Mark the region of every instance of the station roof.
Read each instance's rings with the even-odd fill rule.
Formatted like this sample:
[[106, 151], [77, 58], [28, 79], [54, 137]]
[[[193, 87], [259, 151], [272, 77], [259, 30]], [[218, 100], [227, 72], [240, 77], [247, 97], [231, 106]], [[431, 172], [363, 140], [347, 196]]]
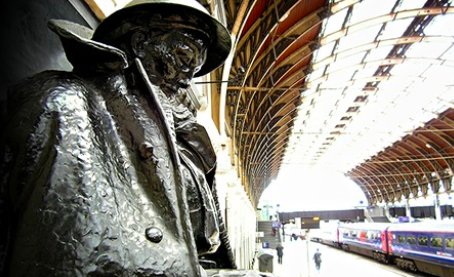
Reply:
[[252, 201], [256, 205], [265, 188], [282, 172], [301, 167], [320, 167], [343, 173], [359, 185], [371, 204], [428, 195], [429, 189], [435, 193], [451, 192], [454, 165], [454, 7], [449, 0], [245, 0], [224, 0], [224, 7], [215, 7], [217, 1], [200, 1], [206, 6], [225, 9], [226, 25], [236, 39], [226, 98], [226, 128], [234, 147], [240, 176]]

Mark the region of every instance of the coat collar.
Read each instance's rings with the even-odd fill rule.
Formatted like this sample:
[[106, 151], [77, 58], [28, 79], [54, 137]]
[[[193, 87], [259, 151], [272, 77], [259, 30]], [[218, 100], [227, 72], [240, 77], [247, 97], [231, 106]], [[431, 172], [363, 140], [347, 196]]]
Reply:
[[130, 66], [125, 52], [115, 47], [92, 40], [93, 30], [79, 24], [63, 20], [58, 20], [54, 19], [49, 21], [48, 27], [59, 36], [66, 53], [67, 58], [75, 68], [90, 69], [94, 69], [94, 65], [98, 67], [101, 65], [110, 70], [121, 70]]

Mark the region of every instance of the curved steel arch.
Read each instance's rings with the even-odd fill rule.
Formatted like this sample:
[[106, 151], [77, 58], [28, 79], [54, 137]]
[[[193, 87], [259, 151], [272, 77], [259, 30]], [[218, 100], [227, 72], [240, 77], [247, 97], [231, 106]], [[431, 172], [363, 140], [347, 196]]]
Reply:
[[[281, 160], [281, 155], [273, 155], [274, 150], [267, 150], [265, 145], [270, 144], [282, 145], [281, 154], [285, 152], [286, 142], [290, 134], [287, 130], [291, 130], [299, 98], [299, 94], [291, 90], [275, 91], [268, 94], [260, 93], [259, 80], [263, 78], [257, 72], [269, 71], [273, 66], [276, 57], [272, 57], [274, 47], [270, 41], [276, 33], [275, 43], [286, 40], [283, 36], [293, 32], [287, 27], [278, 33], [274, 32], [279, 29], [281, 24], [273, 17], [274, 3], [270, 3], [268, 7], [263, 6], [260, 10], [264, 10], [261, 20], [247, 27], [243, 31], [244, 36], [239, 40], [237, 53], [241, 53], [242, 63], [248, 64], [239, 87], [232, 93], [228, 93], [231, 116], [230, 123], [232, 127], [233, 142], [236, 146], [246, 174], [263, 170], [263, 166], [257, 166], [256, 159], [265, 160], [268, 164], [270, 158]], [[306, 14], [311, 14], [310, 19], [299, 19], [300, 26], [307, 25], [307, 30], [298, 34], [302, 35], [284, 46], [284, 53], [290, 51], [295, 43], [306, 36], [307, 32], [317, 27], [308, 23], [316, 21], [320, 22], [316, 15], [320, 12], [324, 2], [319, 2], [319, 9], [306, 11]], [[275, 127], [270, 124], [283, 124], [282, 129], [286, 129], [287, 135], [271, 138], [263, 135], [259, 136], [253, 134], [266, 132]], [[269, 114], [275, 105], [270, 103], [270, 99], [279, 103], [280, 99], [287, 99], [288, 103], [276, 114]], [[257, 86], [257, 91], [248, 92], [240, 87]], [[299, 4], [309, 2], [301, 0], [293, 2], [292, 8], [296, 10]], [[281, 53], [278, 58], [288, 62], [285, 58], [292, 57]], [[289, 68], [287, 72], [281, 72], [282, 76], [295, 69]], [[301, 51], [306, 53], [313, 50], [308, 48]], [[263, 62], [267, 69], [259, 69]], [[274, 118], [281, 118], [275, 122]], [[245, 148], [241, 145], [250, 145]], [[239, 64], [234, 61], [235, 65]]]
[[[396, 153], [397, 155], [398, 156], [393, 155], [398, 163], [403, 164], [401, 166], [396, 168], [396, 170], [403, 180], [403, 182], [401, 186], [403, 185], [407, 188], [400, 188], [402, 189], [402, 193], [408, 201], [409, 195], [412, 189], [411, 190], [410, 184], [416, 177], [412, 171], [407, 165], [408, 164], [407, 162], [403, 162], [401, 161], [401, 157], [405, 155], [406, 159], [411, 160], [411, 157], [407, 155], [403, 150], [401, 153], [400, 147], [395, 144], [394, 143], [393, 147], [389, 148], [388, 153]], [[422, 169], [418, 163], [413, 164], [416, 165], [422, 172]], [[406, 168], [405, 172], [402, 172], [402, 166], [403, 166], [404, 167]], [[404, 190], [407, 189], [408, 191]]]
[[[381, 154], [379, 154], [376, 158], [372, 158], [372, 162], [367, 162], [363, 164], [363, 167], [368, 168], [370, 168], [370, 172], [374, 174], [374, 178], [380, 179], [384, 179], [384, 182], [382, 182], [382, 186], [388, 196], [388, 200], [387, 198], [386, 201], [387, 203], [389, 201], [394, 202], [396, 193], [393, 187], [393, 184], [397, 184], [399, 182], [398, 181], [392, 171], [386, 166], [387, 162], [383, 163], [380, 160], [385, 159], [385, 155]], [[392, 189], [393, 199], [389, 199], [389, 193], [388, 189]]]
[[[425, 187], [434, 181], [431, 177], [432, 172], [442, 172], [447, 169], [452, 170], [451, 168], [454, 150], [454, 145], [444, 139], [439, 133], [445, 133], [442, 129], [438, 132], [431, 132], [429, 128], [441, 122], [445, 123], [446, 122], [443, 118], [451, 119], [444, 114], [450, 114], [454, 117], [454, 111], [447, 111], [447, 113], [440, 115], [439, 119], [427, 123], [425, 127], [415, 130], [413, 134], [407, 136], [392, 146], [386, 149], [383, 153], [379, 153], [377, 157], [383, 158], [384, 155], [389, 155], [399, 160], [403, 155], [406, 159], [405, 167], [408, 168], [407, 163], [413, 164], [411, 165], [413, 166], [404, 172], [401, 168], [396, 168], [396, 174], [400, 174], [403, 180], [406, 180], [408, 185], [412, 183], [423, 189], [428, 189]], [[425, 134], [430, 134], [438, 138], [439, 141], [444, 141], [443, 148], [447, 148], [452, 151], [447, 156], [443, 153], [434, 149], [430, 152], [425, 153], [422, 149], [427, 143], [431, 143], [434, 147], [440, 147], [440, 144], [435, 141], [421, 138]], [[348, 175], [355, 179], [357, 183], [362, 183], [364, 182], [356, 177], [355, 171], [360, 171], [371, 164], [366, 162], [362, 164], [350, 172]], [[439, 160], [432, 160], [426, 157], [427, 153], [436, 153]], [[447, 123], [445, 127], [454, 127], [453, 121]], [[411, 180], [407, 177], [405, 172], [410, 172]], [[454, 129], [448, 129], [449, 132], [454, 133]], [[397, 155], [392, 155], [393, 151], [397, 153]], [[378, 169], [377, 165], [378, 172], [383, 172], [383, 170]], [[408, 188], [412, 191], [412, 186]], [[408, 155], [406, 152], [410, 153], [412, 155]], [[401, 152], [401, 148], [406, 150], [402, 151]], [[423, 193], [427, 193], [427, 191], [423, 191]], [[443, 163], [438, 162], [443, 160]], [[417, 172], [411, 172], [415, 170]], [[416, 179], [417, 183], [414, 183]]]
[[388, 157], [389, 151], [385, 150], [381, 155], [379, 152], [379, 156], [375, 159], [377, 163], [373, 164], [369, 163], [378, 173], [375, 175], [379, 176], [383, 175], [386, 179], [389, 175], [395, 182], [388, 182], [387, 187], [391, 188], [392, 192], [394, 195], [393, 203], [396, 199], [401, 197], [401, 194], [397, 195], [400, 190], [398, 187], [402, 179], [403, 179], [401, 174], [396, 174], [398, 168], [394, 164], [394, 157]]
[[[244, 125], [251, 126], [248, 121], [254, 121], [257, 114], [261, 109], [263, 104], [267, 101], [266, 100], [272, 96], [271, 94], [261, 98], [263, 100], [258, 102], [260, 103], [256, 103], [255, 108], [254, 106], [255, 113], [251, 115], [251, 117], [247, 116], [253, 104], [255, 97], [258, 92], [252, 92], [248, 102], [245, 108], [246, 118], [242, 125], [243, 128], [239, 127], [243, 130], [239, 132], [241, 132], [245, 130]], [[261, 80], [258, 80], [257, 88], [258, 86], [260, 89], [260, 84]], [[288, 93], [287, 91], [283, 91], [282, 94]], [[272, 93], [276, 93], [280, 91], [272, 91]], [[295, 97], [294, 101], [296, 101], [298, 97]], [[265, 109], [269, 109], [269, 107], [265, 107]], [[251, 66], [254, 67], [254, 64]], [[246, 128], [247, 130], [250, 128]], [[284, 52], [286, 51], [285, 49]]]
[[454, 7], [445, 8], [441, 7], [427, 7], [425, 8], [409, 10], [406, 10], [394, 13], [384, 15], [359, 22], [355, 24], [342, 29], [327, 36], [321, 42], [321, 44], [326, 44], [333, 41], [338, 39], [348, 34], [365, 29], [372, 26], [389, 22], [396, 20], [401, 20], [406, 18], [410, 18], [432, 16], [440, 15], [441, 14], [454, 13]]
[[[307, 125], [295, 126], [295, 118], [305, 116], [299, 110], [299, 105], [318, 98], [319, 94], [334, 88], [344, 92], [333, 94], [337, 97], [344, 97], [349, 101], [355, 94], [345, 96], [345, 89], [354, 86], [358, 96], [369, 96], [379, 92], [384, 81], [400, 80], [391, 74], [391, 69], [402, 64], [423, 63], [429, 67], [443, 66], [454, 67], [454, 62], [443, 57], [422, 59], [405, 57], [406, 51], [418, 43], [444, 41], [454, 45], [454, 38], [447, 32], [424, 33], [431, 20], [443, 14], [454, 14], [454, 8], [447, 0], [428, 1], [418, 9], [397, 11], [400, 7], [397, 1], [389, 5], [389, 13], [349, 25], [348, 17], [355, 12], [354, 5], [369, 0], [348, 0], [335, 2], [323, 0], [248, 0], [244, 1], [226, 0], [228, 26], [232, 26], [237, 42], [227, 86], [227, 97], [226, 132], [232, 136], [232, 144], [240, 165], [239, 173], [243, 183], [254, 197], [258, 197], [274, 176], [278, 174], [289, 146], [298, 141], [288, 139], [299, 132], [308, 132]], [[437, 173], [447, 191], [451, 190], [450, 182], [453, 175], [454, 132], [446, 129], [454, 129], [454, 112], [441, 113], [439, 117], [416, 133], [403, 137], [368, 160], [369, 164], [361, 163], [349, 170], [347, 175], [365, 191], [369, 201], [378, 201], [385, 198], [417, 196], [419, 188], [435, 182], [433, 171]], [[378, 34], [372, 42], [358, 41], [352, 49], [337, 50], [332, 48], [324, 60], [311, 64], [315, 51], [329, 43], [342, 47], [342, 37], [370, 26], [381, 26], [380, 33], [392, 22], [408, 24], [401, 30], [404, 34], [392, 39], [380, 39]], [[350, 77], [348, 82], [338, 83], [334, 86], [324, 81], [336, 76], [339, 67], [328, 67], [328, 63], [341, 59], [348, 59], [356, 54], [375, 55], [373, 49], [379, 49], [391, 49], [384, 60], [370, 61], [366, 59], [349, 67], [339, 70], [356, 72], [378, 68], [369, 78]], [[320, 39], [314, 33], [324, 31], [323, 20], [342, 11], [345, 15], [336, 31]], [[318, 146], [298, 153], [311, 153], [315, 155], [306, 160], [316, 163], [324, 160], [337, 143], [319, 147]], [[345, 131], [349, 125], [363, 110], [367, 110], [368, 105], [358, 105], [358, 112], [349, 109], [357, 104], [353, 102], [344, 113], [333, 108], [334, 115], [347, 118]], [[343, 132], [327, 125], [325, 132], [335, 137]], [[308, 81], [312, 72], [317, 73], [320, 79]], [[435, 155], [439, 160], [428, 160], [424, 155]], [[310, 143], [313, 138], [309, 135], [304, 137], [305, 143]], [[434, 149], [423, 149], [426, 143], [433, 145]], [[423, 74], [410, 74], [421, 81]], [[327, 135], [320, 135], [317, 139], [326, 139]], [[445, 105], [454, 107], [454, 102]], [[342, 107], [349, 104], [344, 101]], [[331, 119], [331, 124], [337, 119]]]
[[[376, 203], [379, 196], [376, 191], [380, 188], [380, 186], [376, 184], [375, 180], [371, 178], [368, 174], [363, 173], [364, 171], [368, 172], [362, 167], [357, 169], [354, 173], [349, 174], [350, 178], [361, 187], [365, 189], [365, 193], [369, 194], [371, 198], [367, 200], [372, 204]], [[362, 180], [367, 179], [367, 182]], [[375, 190], [374, 188], [375, 185]]]
[[[299, 63], [297, 62], [292, 62], [298, 59], [297, 55], [301, 53], [309, 52], [304, 55], [302, 60], [311, 56], [315, 45], [319, 44], [315, 40], [319, 27], [318, 25], [322, 23], [322, 19], [317, 15], [324, 10], [320, 9], [313, 12], [310, 18], [302, 18], [298, 25], [306, 25], [308, 21], [316, 20], [317, 24], [314, 24], [299, 34], [297, 38], [287, 38], [294, 34], [283, 33], [276, 42], [278, 44], [282, 41], [292, 40], [284, 49], [279, 49], [281, 53], [276, 53], [276, 57], [274, 57], [273, 62], [266, 64], [266, 68], [261, 71], [263, 77], [259, 77], [257, 86], [261, 86], [262, 83], [264, 83], [265, 77], [276, 72], [279, 68], [283, 67], [289, 63], [292, 67]], [[274, 55], [273, 49], [278, 47], [271, 44], [266, 54]], [[289, 70], [278, 78], [284, 78], [290, 72], [297, 70], [297, 69]], [[252, 68], [259, 66], [258, 62], [252, 65]], [[278, 80], [275, 84], [279, 84]]]
[[[382, 197], [382, 199], [386, 201], [387, 202], [389, 201], [389, 197], [388, 192], [386, 188], [387, 184], [389, 184], [388, 178], [383, 174], [378, 175], [375, 170], [375, 169], [371, 164], [371, 163], [366, 161], [363, 165], [362, 168], [363, 171], [367, 171], [369, 176], [370, 173], [370, 179], [375, 181], [373, 182], [378, 183], [379, 183], [378, 189], [380, 190]], [[384, 196], [383, 191], [386, 195], [386, 199]]]
[[[344, 59], [362, 52], [365, 52], [383, 47], [405, 45], [424, 42], [430, 42], [434, 43], [445, 42], [452, 42], [454, 38], [449, 36], [444, 37], [434, 36], [407, 36], [405, 37], [392, 38], [384, 40], [378, 40], [360, 45], [354, 48], [339, 51], [312, 65], [314, 70], [331, 63], [336, 60]], [[398, 64], [411, 59], [396, 57], [392, 58], [388, 58], [383, 60], [384, 65], [393, 65]], [[432, 60], [430, 59], [420, 59], [423, 60]]]
[[[283, 116], [279, 114], [279, 121], [275, 122], [274, 122], [270, 119], [262, 129], [263, 130], [268, 128], [270, 133], [280, 121], [284, 121], [284, 124], [280, 124], [278, 130], [285, 128], [287, 129], [283, 131], [280, 132], [284, 133], [288, 133], [291, 128], [292, 127], [288, 125], [293, 123], [291, 116], [291, 114], [295, 112], [296, 107], [294, 107], [287, 111]], [[261, 135], [259, 138], [255, 140], [255, 144], [254, 147], [249, 147], [254, 149], [251, 153], [251, 149], [247, 149], [249, 150], [244, 154], [248, 157], [252, 153], [252, 161], [255, 161], [255, 159], [262, 150], [262, 145], [266, 142], [264, 138], [263, 140]], [[282, 110], [287, 109], [288, 105], [283, 104]], [[251, 142], [255, 139], [251, 137], [250, 142]], [[288, 138], [289, 133], [288, 135], [284, 138]], [[259, 128], [260, 125], [255, 126]], [[273, 123], [276, 125], [272, 126], [272, 124]], [[274, 118], [272, 119], [276, 118], [278, 117], [272, 117]], [[265, 151], [263, 152], [266, 152], [266, 148]], [[248, 168], [245, 169], [248, 170]], [[269, 112], [268, 110], [267, 113]]]

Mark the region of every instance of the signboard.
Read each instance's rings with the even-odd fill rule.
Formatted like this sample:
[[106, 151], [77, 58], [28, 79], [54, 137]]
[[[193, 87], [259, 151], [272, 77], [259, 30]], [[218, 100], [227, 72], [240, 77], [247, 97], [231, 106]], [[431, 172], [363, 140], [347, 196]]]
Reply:
[[313, 217], [311, 218], [301, 218], [301, 229], [319, 229], [320, 227], [320, 218], [318, 217]]

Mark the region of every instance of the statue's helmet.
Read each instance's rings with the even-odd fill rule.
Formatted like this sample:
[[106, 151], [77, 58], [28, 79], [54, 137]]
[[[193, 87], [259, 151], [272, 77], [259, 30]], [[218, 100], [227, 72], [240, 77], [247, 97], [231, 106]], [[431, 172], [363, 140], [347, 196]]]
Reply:
[[[185, 27], [195, 29], [207, 34], [209, 38], [206, 61], [199, 71], [195, 75], [195, 77], [202, 76], [217, 68], [224, 63], [231, 49], [232, 45], [229, 32], [223, 24], [209, 14], [209, 12], [198, 2], [194, 0], [133, 0], [124, 7], [116, 11], [101, 22], [94, 32], [93, 39], [102, 42], [104, 38], [114, 35], [115, 32], [118, 37], [119, 27], [124, 25], [126, 21], [132, 28], [134, 24], [152, 24], [159, 27], [166, 28], [172, 28], [176, 26]], [[146, 17], [148, 21], [134, 20], [139, 13], [142, 18]], [[120, 32], [124, 32], [127, 28], [123, 28]]]

